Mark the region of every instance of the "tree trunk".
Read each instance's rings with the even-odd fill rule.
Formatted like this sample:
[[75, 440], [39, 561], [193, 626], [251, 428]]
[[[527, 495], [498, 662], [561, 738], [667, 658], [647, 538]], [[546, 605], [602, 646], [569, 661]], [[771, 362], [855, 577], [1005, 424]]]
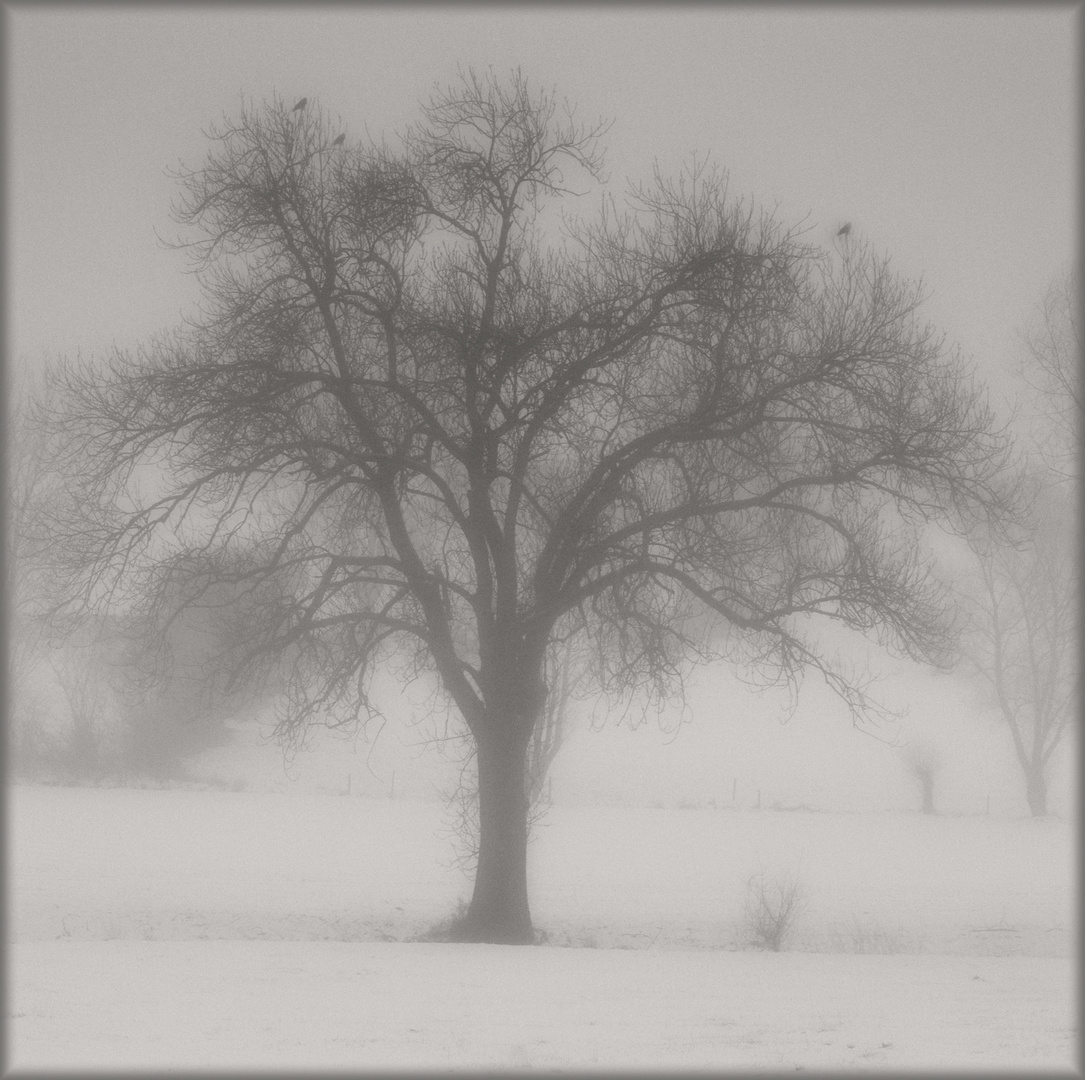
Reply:
[[1035, 817], [1042, 817], [1047, 815], [1047, 784], [1042, 765], [1034, 762], [1026, 771], [1026, 796], [1031, 815]]
[[531, 944], [534, 936], [528, 902], [527, 882], [528, 800], [526, 785], [526, 752], [530, 731], [509, 717], [507, 721], [487, 724], [476, 732], [480, 828], [478, 861], [472, 901], [456, 935], [458, 940], [502, 944]]

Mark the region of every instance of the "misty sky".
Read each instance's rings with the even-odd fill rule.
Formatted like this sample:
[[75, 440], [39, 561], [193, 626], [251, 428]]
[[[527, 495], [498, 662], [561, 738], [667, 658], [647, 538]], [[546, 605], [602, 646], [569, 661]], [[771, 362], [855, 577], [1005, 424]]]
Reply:
[[378, 6], [190, 7], [6, 5], [8, 127], [8, 356], [31, 369], [52, 355], [97, 357], [114, 344], [128, 348], [192, 311], [197, 292], [182, 255], [159, 242], [179, 235], [170, 218], [171, 167], [199, 165], [208, 150], [203, 130], [247, 99], [310, 97], [341, 119], [348, 136], [392, 134], [417, 117], [417, 103], [463, 67], [521, 68], [534, 83], [554, 87], [577, 106], [580, 119], [613, 118], [606, 161], [614, 184], [649, 175], [656, 159], [669, 172], [697, 151], [729, 170], [732, 190], [796, 223], [805, 220], [811, 241], [828, 244], [843, 222], [891, 256], [898, 271], [923, 278], [931, 295], [927, 313], [997, 385], [1016, 354], [1015, 335], [1054, 277], [1071, 263], [1076, 241], [1076, 9], [1067, 5], [928, 7], [532, 6]]
[[1067, 6], [928, 8], [732, 7], [367, 7], [76, 7], [14, 4], [7, 8], [11, 353], [22, 364], [53, 353], [95, 355], [115, 342], [125, 347], [178, 320], [195, 298], [182, 255], [157, 242], [178, 235], [168, 216], [174, 185], [165, 172], [180, 161], [196, 166], [207, 153], [202, 131], [246, 96], [313, 97], [339, 115], [350, 135], [391, 133], [416, 117], [417, 102], [465, 65], [522, 70], [577, 103], [582, 119], [613, 118], [608, 161], [613, 182], [648, 174], [655, 159], [671, 169], [693, 152], [708, 152], [731, 173], [732, 189], [809, 226], [811, 239], [826, 242], [845, 221], [893, 257], [900, 271], [924, 278], [932, 292], [929, 315], [985, 367], [1006, 360], [1013, 336], [1053, 276], [1072, 259], [1075, 233], [1075, 10]]

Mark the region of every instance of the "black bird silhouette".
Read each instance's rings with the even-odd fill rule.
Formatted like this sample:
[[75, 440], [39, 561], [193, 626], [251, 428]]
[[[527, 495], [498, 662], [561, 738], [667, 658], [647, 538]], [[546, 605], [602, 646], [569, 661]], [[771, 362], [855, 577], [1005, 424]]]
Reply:
[[345, 133], [341, 134], [334, 139], [331, 145], [336, 146], [340, 145], [344, 142], [345, 138]]
[[852, 226], [850, 222], [848, 222], [838, 231], [837, 236], [845, 236], [849, 235], [851, 230]]
[[294, 112], [304, 109], [307, 104], [307, 97], [304, 97], [298, 101], [291, 111]]

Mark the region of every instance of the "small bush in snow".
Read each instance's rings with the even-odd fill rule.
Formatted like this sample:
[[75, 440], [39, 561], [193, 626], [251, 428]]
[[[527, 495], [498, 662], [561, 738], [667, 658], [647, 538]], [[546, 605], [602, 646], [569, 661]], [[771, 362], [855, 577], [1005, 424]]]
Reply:
[[756, 947], [776, 951], [781, 950], [797, 916], [805, 906], [805, 894], [800, 884], [794, 876], [788, 875], [769, 878], [763, 871], [752, 876], [747, 883], [743, 920], [751, 943]]

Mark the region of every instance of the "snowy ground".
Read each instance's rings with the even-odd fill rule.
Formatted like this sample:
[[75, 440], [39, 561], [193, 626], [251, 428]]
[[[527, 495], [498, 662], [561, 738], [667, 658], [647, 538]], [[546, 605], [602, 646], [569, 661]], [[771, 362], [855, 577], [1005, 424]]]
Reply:
[[[1067, 822], [887, 814], [553, 807], [531, 850], [533, 914], [551, 944], [534, 948], [435, 945], [410, 941], [467, 897], [470, 884], [454, 866], [442, 804], [331, 796], [24, 787], [9, 792], [9, 1068], [269, 1068], [818, 1069], [1072, 1069], [1075, 1062], [1072, 832]], [[807, 901], [785, 953], [751, 951], [742, 917], [747, 879], [757, 872], [799, 880]]]

